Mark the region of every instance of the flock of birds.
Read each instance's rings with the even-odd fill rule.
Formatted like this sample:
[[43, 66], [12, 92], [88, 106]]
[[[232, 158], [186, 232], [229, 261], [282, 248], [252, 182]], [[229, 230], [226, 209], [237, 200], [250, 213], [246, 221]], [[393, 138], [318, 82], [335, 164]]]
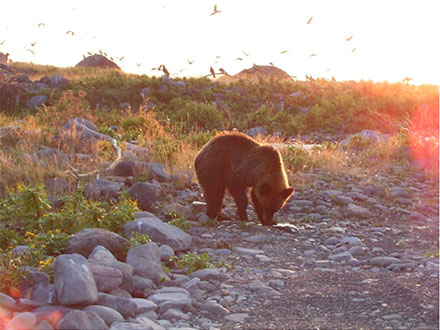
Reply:
[[[230, 76], [223, 68], [219, 68], [219, 72], [216, 73], [211, 65], [209, 72], [205, 77], [213, 76], [212, 77], [216, 78], [216, 75], [225, 75]], [[153, 71], [157, 70], [162, 72], [167, 76], [171, 75], [169, 71], [163, 63], [159, 67], [155, 67], [150, 70]], [[24, 46], [24, 49], [34, 55], [35, 55], [34, 47], [36, 46], [37, 42], [31, 42], [28, 46]], [[221, 13], [222, 11], [217, 8], [215, 4], [213, 9], [209, 16], [213, 16]], [[110, 56], [100, 48], [99, 54], [108, 58], [114, 62], [116, 60], [111, 56]], [[64, 33], [74, 38], [75, 34], [73, 30], [69, 30]], [[306, 22], [306, 24], [312, 24], [313, 16], [311, 16]], [[251, 54], [243, 50], [241, 52], [246, 58]], [[406, 76], [403, 80], [403, 82], [408, 82], [413, 79]], [[243, 61], [244, 57], [240, 56], [235, 58], [236, 61]], [[41, 28], [45, 27], [45, 23], [39, 23], [37, 28]], [[349, 42], [353, 39], [353, 35], [350, 36], [344, 39]], [[122, 56], [118, 57], [115, 58], [121, 62], [126, 56]], [[217, 64], [221, 56], [217, 56], [213, 64]], [[188, 65], [191, 65], [196, 61], [187, 59]], [[289, 50], [284, 50], [280, 52], [280, 55], [287, 54]], [[313, 53], [308, 56], [311, 57], [317, 57], [319, 54]], [[351, 53], [353, 53], [358, 49], [355, 47], [351, 49]], [[95, 55], [94, 53], [88, 52], [86, 53], [90, 56]], [[143, 64], [136, 62], [136, 66], [139, 67]], [[4, 44], [5, 40], [0, 42], [0, 46]], [[273, 62], [269, 62], [270, 65], [274, 66]], [[313, 79], [313, 78], [305, 76], [308, 79]], [[184, 71], [186, 69], [182, 69], [178, 72]], [[296, 78], [296, 76], [292, 76], [290, 77]], [[83, 56], [85, 59], [86, 57], [84, 54]], [[326, 70], [329, 71], [330, 69]]]

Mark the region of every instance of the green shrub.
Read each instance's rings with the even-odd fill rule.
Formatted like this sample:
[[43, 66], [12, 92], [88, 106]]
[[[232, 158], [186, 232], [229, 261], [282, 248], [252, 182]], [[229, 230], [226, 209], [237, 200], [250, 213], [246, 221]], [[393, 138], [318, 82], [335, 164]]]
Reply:
[[148, 234], [139, 234], [138, 232], [134, 232], [128, 240], [128, 242], [126, 246], [126, 251], [127, 251], [135, 247], [147, 244], [152, 242], [150, 236], [149, 238]]
[[205, 252], [200, 255], [194, 252], [189, 252], [182, 255], [178, 258], [174, 256], [170, 258], [170, 262], [175, 262], [180, 269], [185, 269], [187, 274], [189, 274], [197, 270], [207, 268], [215, 268], [214, 264], [211, 263], [211, 257]]
[[189, 100], [186, 98], [178, 98], [172, 100], [169, 104], [165, 105], [163, 110], [159, 110], [159, 113], [163, 111], [165, 116], [170, 120], [182, 126], [186, 132], [200, 129], [211, 130], [224, 127], [226, 123], [224, 117], [215, 105]]

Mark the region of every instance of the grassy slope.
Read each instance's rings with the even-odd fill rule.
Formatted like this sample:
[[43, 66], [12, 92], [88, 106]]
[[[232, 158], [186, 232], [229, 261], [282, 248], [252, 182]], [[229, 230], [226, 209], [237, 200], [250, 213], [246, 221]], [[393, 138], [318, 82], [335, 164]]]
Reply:
[[[0, 125], [20, 125], [26, 132], [26, 136], [3, 140], [0, 156], [3, 175], [0, 180], [7, 187], [21, 181], [28, 183], [42, 182], [48, 176], [66, 176], [62, 168], [39, 168], [22, 161], [20, 155], [38, 149], [39, 145], [54, 146], [53, 137], [61, 123], [73, 117], [81, 117], [93, 121], [102, 133], [110, 134], [120, 142], [137, 140], [138, 145], [152, 149], [152, 160], [165, 164], [169, 171], [191, 170], [194, 157], [199, 149], [217, 130], [237, 128], [244, 131], [255, 126], [264, 126], [270, 132], [280, 132], [282, 136], [317, 134], [322, 136], [326, 134], [342, 136], [365, 129], [374, 129], [397, 136], [385, 146], [377, 146], [374, 157], [367, 153], [377, 163], [377, 158], [383, 158], [386, 163], [396, 154], [395, 150], [404, 145], [419, 144], [420, 157], [430, 156], [438, 161], [438, 125], [438, 87], [431, 85], [416, 86], [400, 83], [395, 84], [366, 82], [314, 80], [302, 82], [280, 83], [274, 81], [254, 83], [239, 81], [229, 85], [213, 82], [208, 79], [182, 79], [187, 85], [183, 88], [168, 82], [166, 91], [161, 91], [162, 78], [126, 74], [112, 70], [83, 68], [61, 68], [23, 63], [14, 63], [14, 67], [18, 75], [25, 72], [33, 81], [56, 73], [72, 81], [68, 89], [44, 90], [38, 93], [21, 93], [19, 106], [12, 110], [0, 112]], [[296, 150], [285, 151], [288, 168], [293, 172], [304, 169], [304, 164], [299, 165], [298, 159], [308, 163], [319, 164], [338, 169], [347, 157], [334, 147], [304, 156]], [[27, 101], [32, 95], [45, 94], [49, 97], [48, 105], [32, 113], [26, 107]], [[100, 162], [113, 159], [114, 155], [110, 147], [103, 143], [96, 161]], [[148, 86], [151, 92], [147, 97], [142, 97], [139, 91]], [[130, 103], [131, 109], [121, 110], [121, 103]], [[437, 136], [430, 142], [423, 141], [425, 136]], [[120, 127], [116, 133], [111, 130], [111, 125]]]

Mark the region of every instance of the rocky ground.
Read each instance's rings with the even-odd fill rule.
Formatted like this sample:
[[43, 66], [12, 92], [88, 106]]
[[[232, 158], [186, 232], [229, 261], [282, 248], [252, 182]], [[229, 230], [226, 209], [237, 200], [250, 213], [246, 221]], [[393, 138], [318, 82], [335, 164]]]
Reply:
[[[15, 299], [0, 292], [0, 328], [19, 329], [196, 329], [439, 329], [439, 186], [421, 173], [398, 167], [391, 167], [382, 173], [355, 177], [343, 174], [331, 178], [319, 170], [299, 174], [297, 179], [309, 182], [308, 188], [297, 192], [277, 216], [279, 225], [274, 227], [263, 227], [257, 223], [253, 210], [249, 207], [250, 224], [243, 224], [233, 220], [224, 221], [215, 226], [202, 225], [206, 219], [201, 193], [196, 185], [182, 184], [181, 177], [167, 174], [160, 164], [141, 161], [150, 151], [127, 142], [122, 147], [122, 161], [103, 179], [96, 180], [87, 186], [84, 193], [89, 199], [114, 199], [125, 190], [138, 201], [140, 208], [154, 213], [142, 212], [131, 222], [126, 224], [124, 237], [100, 229], [87, 229], [71, 237], [68, 250], [56, 258], [53, 279], [37, 271], [31, 272], [20, 296]], [[73, 119], [60, 128], [57, 136], [60, 143], [72, 144], [72, 131], [76, 133], [75, 155], [66, 155], [59, 149], [43, 147], [22, 157], [40, 165], [55, 163], [63, 168], [91, 158], [89, 146], [100, 139], [113, 141], [99, 132], [96, 126], [82, 119]], [[19, 88], [38, 94], [40, 88], [64, 86], [67, 80], [57, 75], [33, 83], [23, 74], [8, 85], [6, 104], [14, 108]], [[188, 274], [166, 262], [170, 256], [180, 256], [189, 250], [200, 255], [206, 252], [218, 268], [197, 270]], [[66, 180], [56, 178], [45, 181], [46, 190], [55, 195], [70, 192], [72, 188]], [[132, 232], [147, 233], [154, 242], [125, 251], [124, 247]], [[185, 217], [192, 227], [184, 231], [167, 223], [165, 214], [171, 211]], [[19, 139], [28, 135], [18, 126], [0, 128], [1, 137]], [[37, 95], [29, 99], [28, 108], [34, 109], [48, 101], [45, 95]], [[134, 183], [133, 175], [147, 168], [153, 180]], [[224, 212], [230, 219], [234, 217], [235, 204], [227, 198]], [[164, 273], [161, 261], [171, 268], [171, 274]], [[24, 251], [27, 247], [17, 247], [16, 252]]]
[[[125, 238], [99, 229], [81, 231], [72, 237], [68, 252], [56, 258], [53, 284], [39, 272], [33, 273], [27, 296], [16, 300], [1, 293], [0, 309], [6, 328], [66, 329], [98, 328], [103, 329], [289, 329], [435, 329], [439, 327], [439, 259], [429, 255], [438, 250], [438, 183], [428, 180], [421, 173], [404, 178], [397, 167], [383, 175], [375, 175], [367, 185], [342, 174], [337, 181], [328, 179], [318, 171], [302, 174], [314, 183], [310, 189], [296, 193], [277, 217], [279, 225], [265, 228], [257, 223], [251, 206], [248, 210], [252, 220], [248, 225], [232, 220], [223, 221], [216, 226], [201, 225], [206, 218], [199, 188], [173, 191], [172, 195], [179, 204], [173, 203], [155, 213], [161, 218], [147, 212], [140, 212], [135, 220], [125, 226], [126, 238], [134, 231], [148, 233], [154, 242], [131, 249], [126, 256], [122, 253]], [[166, 275], [159, 264], [173, 255], [179, 256], [185, 251], [208, 254], [219, 268], [198, 270], [189, 274], [174, 268]], [[186, 215], [192, 227], [185, 232], [164, 222], [162, 214], [171, 210]], [[233, 214], [235, 207], [229, 197], [225, 202], [224, 214]], [[151, 184], [169, 192], [166, 182]]]

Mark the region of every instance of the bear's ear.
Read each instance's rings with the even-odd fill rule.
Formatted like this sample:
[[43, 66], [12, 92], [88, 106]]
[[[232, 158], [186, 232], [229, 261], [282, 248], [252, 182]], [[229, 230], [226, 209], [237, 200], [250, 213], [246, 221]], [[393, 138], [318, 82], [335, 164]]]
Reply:
[[287, 188], [286, 188], [281, 191], [281, 196], [283, 200], [287, 200], [294, 192], [293, 188], [291, 187]]
[[259, 191], [262, 195], [269, 195], [271, 192], [271, 188], [269, 184], [265, 183], [263, 183], [260, 188]]

